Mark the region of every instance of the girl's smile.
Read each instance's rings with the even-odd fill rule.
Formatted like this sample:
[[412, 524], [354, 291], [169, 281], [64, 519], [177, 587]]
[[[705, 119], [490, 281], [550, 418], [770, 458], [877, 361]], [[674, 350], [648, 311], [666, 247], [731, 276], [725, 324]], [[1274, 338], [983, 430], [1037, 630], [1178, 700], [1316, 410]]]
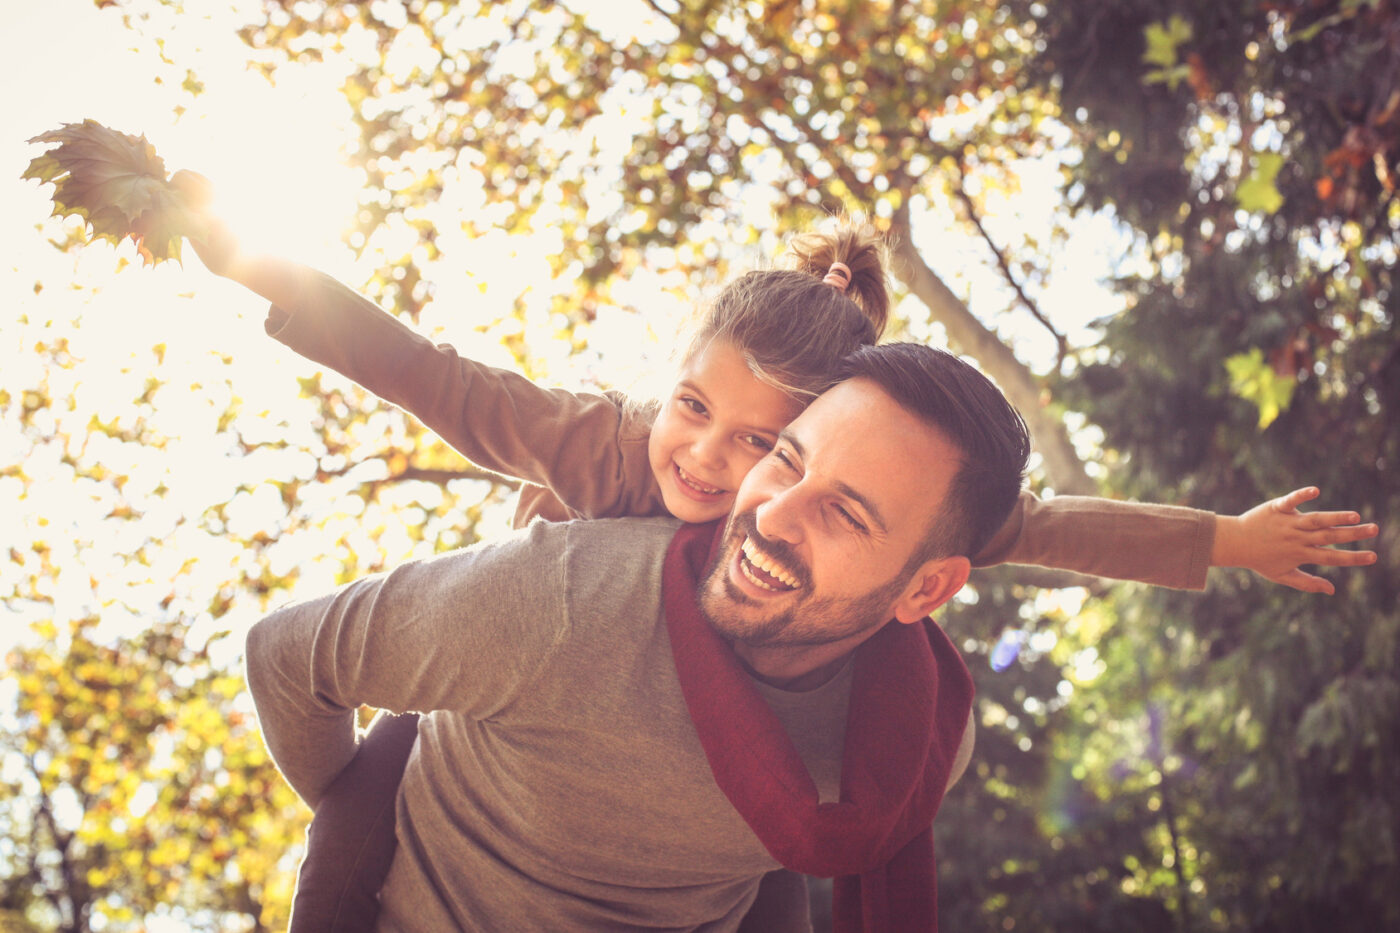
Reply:
[[740, 482], [754, 464], [771, 449], [780, 430], [801, 411], [802, 405], [785, 392], [755, 377], [740, 351], [728, 340], [714, 339], [688, 360], [670, 397], [663, 403], [649, 438], [649, 460], [668, 512], [686, 522], [702, 522], [726, 516]]

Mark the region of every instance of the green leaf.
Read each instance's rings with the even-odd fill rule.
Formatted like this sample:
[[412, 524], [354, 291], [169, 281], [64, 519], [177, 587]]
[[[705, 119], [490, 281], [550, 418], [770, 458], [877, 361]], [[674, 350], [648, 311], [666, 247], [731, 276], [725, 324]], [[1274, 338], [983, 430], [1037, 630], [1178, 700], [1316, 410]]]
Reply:
[[1236, 192], [1236, 199], [1241, 208], [1247, 211], [1273, 214], [1282, 206], [1283, 197], [1276, 187], [1275, 180], [1283, 164], [1283, 155], [1276, 153], [1256, 153], [1252, 159], [1253, 167], [1251, 173], [1239, 186]]
[[1170, 69], [1178, 63], [1178, 47], [1193, 38], [1193, 32], [1191, 24], [1178, 15], [1173, 13], [1165, 27], [1160, 23], [1152, 23], [1145, 27], [1144, 32], [1146, 47], [1142, 59], [1145, 63], [1158, 65], [1161, 69]]
[[1184, 64], [1167, 69], [1156, 69], [1147, 73], [1142, 80], [1146, 84], [1166, 83], [1174, 91], [1181, 81], [1190, 77], [1190, 67]]
[[1279, 375], [1265, 360], [1261, 349], [1255, 348], [1245, 353], [1237, 354], [1226, 359], [1225, 365], [1230, 378], [1232, 392], [1237, 396], [1255, 404], [1259, 411], [1258, 426], [1260, 430], [1266, 429], [1290, 403], [1296, 384], [1295, 377]]

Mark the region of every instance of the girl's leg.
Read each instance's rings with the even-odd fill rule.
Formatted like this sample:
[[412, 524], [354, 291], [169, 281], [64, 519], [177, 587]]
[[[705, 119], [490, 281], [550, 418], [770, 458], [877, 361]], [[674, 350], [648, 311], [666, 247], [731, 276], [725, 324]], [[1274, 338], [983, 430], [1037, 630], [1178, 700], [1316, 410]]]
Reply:
[[307, 851], [299, 871], [288, 933], [373, 932], [378, 914], [378, 893], [386, 878], [396, 845], [394, 828], [397, 790], [417, 732], [417, 715], [379, 714], [349, 764], [335, 779], [318, 805], [308, 831]]
[[798, 873], [784, 869], [778, 869], [765, 875], [760, 885], [758, 896], [741, 923], [738, 933], [812, 933], [813, 925], [811, 917], [807, 879]]

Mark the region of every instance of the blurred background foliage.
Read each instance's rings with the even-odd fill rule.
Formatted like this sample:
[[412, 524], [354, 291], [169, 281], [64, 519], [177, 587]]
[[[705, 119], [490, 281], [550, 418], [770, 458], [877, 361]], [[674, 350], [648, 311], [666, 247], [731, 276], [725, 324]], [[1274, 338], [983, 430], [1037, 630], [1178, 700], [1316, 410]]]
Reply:
[[[1036, 488], [1186, 504], [1232, 514], [1303, 483], [1383, 524], [1378, 567], [1334, 574], [1336, 597], [1307, 596], [1218, 570], [1205, 594], [1157, 590], [1011, 567], [981, 573], [943, 619], [978, 678], [979, 743], [973, 767], [938, 817], [943, 921], [948, 930], [1372, 931], [1400, 925], [1400, 615], [1390, 519], [1399, 498], [1400, 345], [1395, 336], [1400, 120], [1400, 10], [1394, 0], [780, 0], [650, 0], [604, 18], [593, 3], [254, 0], [241, 33], [250, 64], [273, 81], [290, 61], [338, 67], [358, 132], [345, 151], [364, 183], [348, 243], [370, 271], [359, 285], [409, 321], [418, 321], [442, 283], [440, 239], [548, 232], [556, 287], [542, 318], [522, 299], [500, 337], [525, 373], [540, 374], [546, 345], [585, 354], [600, 311], [631, 304], [621, 288], [643, 270], [666, 269], [687, 301], [832, 210], [866, 210], [895, 243], [900, 336], [944, 343], [978, 361], [1027, 415], [1037, 444]], [[234, 629], [297, 586], [326, 586], [487, 534], [511, 487], [472, 468], [409, 418], [307, 365], [268, 407], [227, 355], [212, 350], [194, 378], [159, 345], [124, 369], [126, 391], [88, 399], [75, 372], [85, 329], [80, 322], [26, 345], [32, 364], [0, 383], [0, 420], [25, 456], [0, 470], [0, 486], [21, 517], [10, 526], [6, 608], [33, 628], [8, 655], [0, 737], [0, 930], [143, 930], [157, 917], [198, 931], [282, 927], [305, 813], [265, 759], [239, 679]], [[1064, 256], [1085, 217], [1111, 229], [1113, 311], [1086, 330], [1064, 323]], [[193, 10], [173, 0], [96, 0], [116, 26], [160, 44]], [[203, 436], [168, 436], [161, 413], [177, 404], [203, 411]], [[165, 493], [195, 472], [206, 487], [201, 510], [172, 513]], [[431, 208], [467, 188], [482, 208], [449, 230]], [[1001, 282], [972, 295], [950, 263], [970, 254]], [[1005, 218], [1006, 205], [1035, 197], [1052, 205], [1045, 229]], [[1010, 668], [994, 673], [986, 659], [1008, 629], [1026, 641]], [[936, 215], [976, 249], [950, 257], [929, 230]], [[161, 62], [184, 71], [183, 93], [202, 93], [199, 60]], [[59, 523], [42, 506], [57, 494], [72, 508]]]

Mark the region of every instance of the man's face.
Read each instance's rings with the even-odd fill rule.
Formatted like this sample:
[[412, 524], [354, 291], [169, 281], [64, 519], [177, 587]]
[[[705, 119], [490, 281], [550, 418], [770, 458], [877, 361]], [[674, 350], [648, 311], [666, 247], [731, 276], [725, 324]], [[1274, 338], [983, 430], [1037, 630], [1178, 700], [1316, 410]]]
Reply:
[[737, 651], [773, 649], [791, 657], [807, 657], [821, 663], [847, 653], [893, 617], [914, 622], [922, 605], [910, 592], [919, 586], [907, 565], [940, 509], [959, 464], [960, 451], [941, 433], [902, 408], [871, 381], [858, 379], [838, 385], [820, 397], [781, 433], [775, 450], [756, 465], [740, 487], [717, 562], [709, 572], [701, 592], [701, 608], [716, 629], [735, 642]]

